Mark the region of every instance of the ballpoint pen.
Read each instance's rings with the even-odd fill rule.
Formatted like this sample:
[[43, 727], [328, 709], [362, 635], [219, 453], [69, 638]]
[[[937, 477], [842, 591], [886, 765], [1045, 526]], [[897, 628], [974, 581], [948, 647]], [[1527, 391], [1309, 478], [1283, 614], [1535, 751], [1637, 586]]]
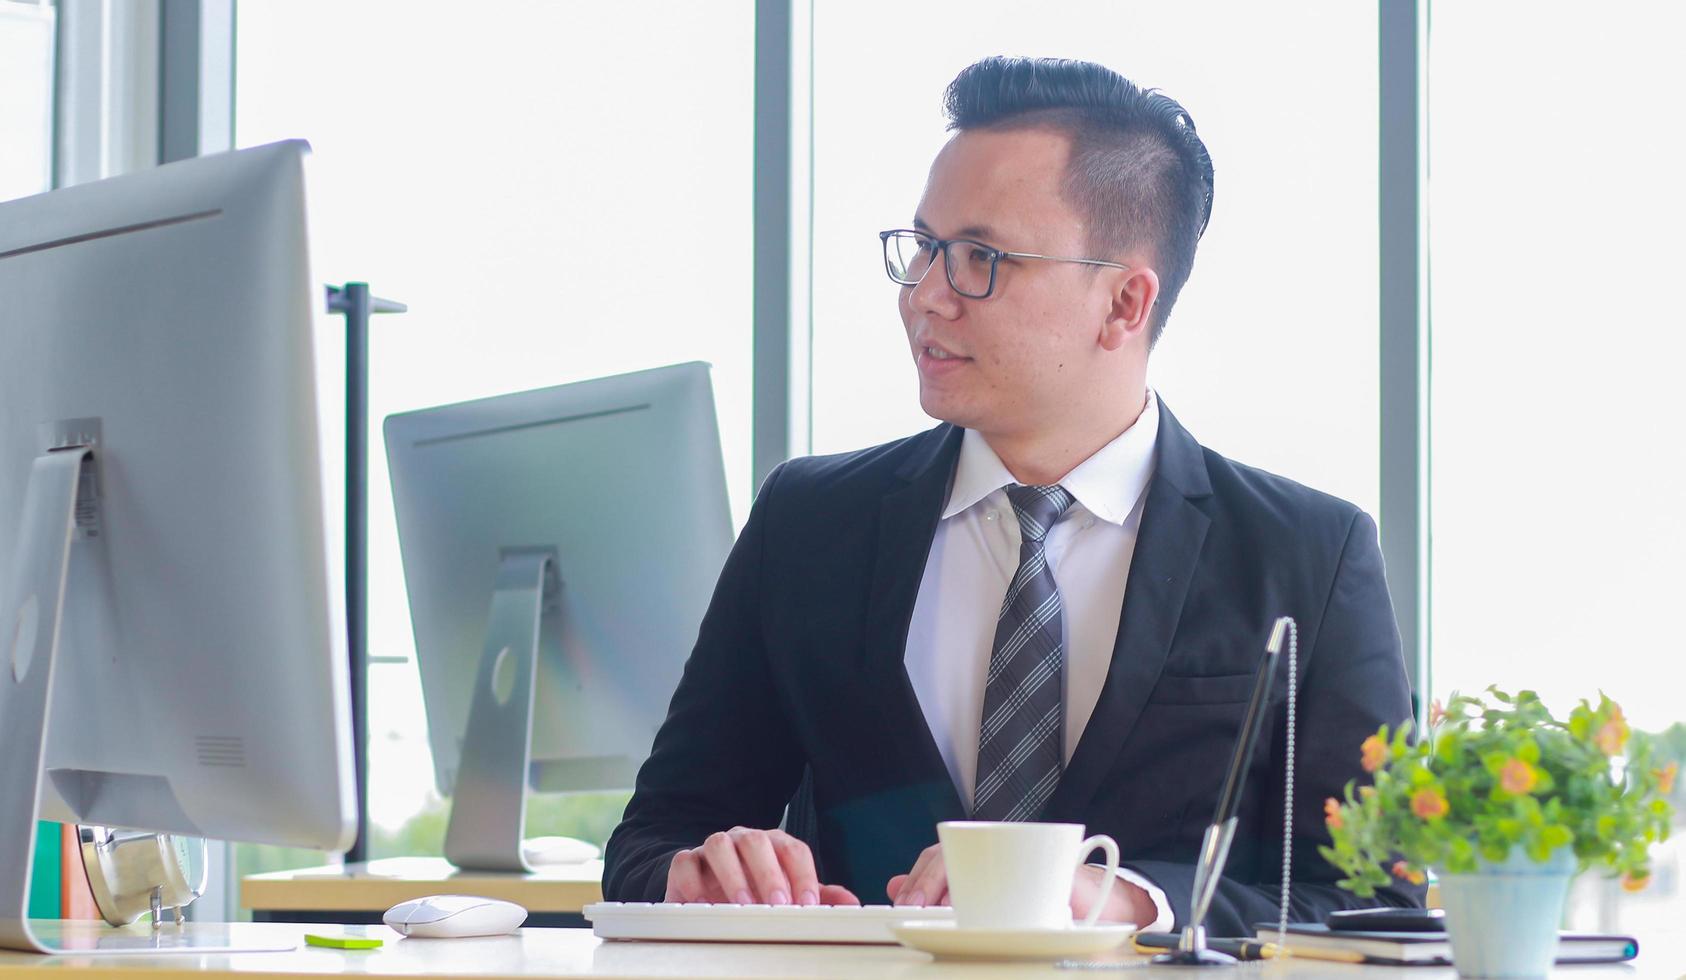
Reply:
[[[1290, 949], [1285, 957], [1278, 944], [1255, 939], [1211, 938], [1206, 941], [1206, 948], [1229, 956], [1238, 961], [1253, 961], [1282, 958], [1292, 958], [1360, 964], [1369, 962], [1369, 958], [1355, 951], [1322, 949], [1304, 950]], [[1132, 942], [1133, 951], [1140, 954], [1153, 954], [1176, 948], [1181, 939], [1178, 933], [1137, 933]], [[1064, 960], [1055, 965], [1062, 969], [1101, 970], [1139, 968], [1146, 965], [1140, 961], [1104, 961]]]
[[[1209, 938], [1206, 943], [1209, 948], [1242, 960], [1293, 958], [1354, 963], [1368, 962], [1368, 958], [1364, 954], [1349, 950], [1319, 949], [1303, 950], [1291, 947], [1285, 956], [1277, 943], [1256, 939]], [[1133, 949], [1139, 953], [1152, 954], [1175, 948], [1181, 939], [1178, 933], [1140, 933], [1133, 939]]]
[[1216, 891], [1235, 831], [1240, 797], [1266, 709], [1285, 635], [1293, 626], [1292, 617], [1281, 617], [1275, 621], [1262, 659], [1257, 669], [1254, 687], [1241, 726], [1213, 820], [1204, 835], [1196, 864], [1189, 913], [1179, 942], [1171, 949], [1155, 957], [1154, 962], [1161, 965], [1200, 966], [1221, 965], [1236, 962], [1230, 955], [1208, 948], [1205, 942], [1204, 920]]

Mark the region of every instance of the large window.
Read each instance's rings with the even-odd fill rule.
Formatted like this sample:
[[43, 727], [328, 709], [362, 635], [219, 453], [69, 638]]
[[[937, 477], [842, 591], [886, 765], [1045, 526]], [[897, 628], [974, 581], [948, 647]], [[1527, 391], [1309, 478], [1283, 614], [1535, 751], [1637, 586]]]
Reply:
[[843, 451], [910, 434], [935, 423], [919, 410], [916, 377], [896, 309], [896, 291], [883, 272], [876, 231], [909, 223], [934, 155], [947, 137], [940, 108], [944, 87], [968, 62], [993, 54], [1071, 57], [1099, 61], [1145, 86], [1162, 88], [1190, 110], [1215, 160], [1215, 209], [1190, 278], [1151, 362], [1149, 381], [1195, 436], [1219, 451], [1350, 499], [1375, 515], [1378, 506], [1377, 19], [1375, 5], [1334, 0], [1286, 4], [1077, 1], [1050, 6], [1003, 0], [925, 5], [866, 0], [845, 5], [814, 3], [813, 126], [812, 430], [815, 452]]
[[[244, 146], [290, 137], [310, 139], [316, 274], [326, 281], [367, 280], [377, 294], [409, 303], [409, 314], [375, 319], [371, 347], [369, 782], [372, 856], [439, 852], [446, 807], [436, 794], [379, 424], [389, 413], [695, 359], [711, 362], [733, 512], [742, 520], [750, 495], [750, 290], [753, 75], [753, 5], [510, 2], [487, 6], [379, 0], [241, 4], [237, 40], [237, 143]], [[530, 834], [567, 833], [601, 842], [619, 816], [624, 796], [543, 800], [528, 826]], [[324, 390], [337, 392], [338, 320], [323, 321]]]
[[40, 193], [51, 186], [55, 10], [45, 3], [0, 0], [0, 201]]
[[[1686, 221], [1686, 119], [1679, 111], [1678, 46], [1686, 31], [1686, 8], [1660, 4], [1600, 5], [1595, 31], [1578, 4], [1435, 4], [1430, 36], [1430, 244], [1432, 291], [1432, 674], [1434, 691], [1532, 688], [1560, 711], [1602, 690], [1622, 704], [1635, 729], [1671, 733], [1677, 754], [1686, 742], [1676, 663], [1685, 645], [1679, 626], [1679, 597], [1686, 588], [1686, 457], [1676, 434], [1686, 419], [1686, 392], [1678, 377], [1686, 340], [1677, 284], [1686, 253], [1679, 230]], [[1657, 874], [1650, 890], [1616, 904], [1614, 883], [1580, 882], [1582, 925], [1640, 931], [1677, 925], [1682, 867], [1677, 840], [1657, 849]]]
[[[754, 4], [504, 2], [493, 10], [381, 0], [241, 5], [238, 44], [237, 143], [301, 136], [312, 140], [317, 272], [326, 281], [365, 280], [412, 310], [374, 326], [371, 420], [398, 411], [694, 358], [712, 361], [734, 513], [741, 522], [749, 499]], [[1686, 33], [1686, 11], [1652, 3], [1600, 7], [1598, 36], [1621, 38], [1619, 47], [1591, 43], [1582, 6], [1511, 2], [1436, 5], [1427, 59], [1431, 301], [1431, 693], [1531, 686], [1560, 708], [1601, 688], [1622, 702], [1634, 724], [1686, 746], [1686, 715], [1664, 677], [1675, 654], [1670, 599], [1685, 586], [1686, 519], [1676, 505], [1686, 469], [1670, 435], [1686, 404], [1672, 373], [1686, 327], [1671, 290], [1686, 220], [1686, 127], [1673, 104], [1676, 39]], [[995, 53], [1094, 59], [1174, 96], [1192, 112], [1216, 162], [1215, 214], [1151, 368], [1149, 380], [1198, 439], [1226, 454], [1379, 510], [1377, 5], [1336, 0], [1292, 3], [977, 0], [942, 4], [794, 2], [806, 34], [796, 46], [802, 123], [796, 186], [812, 191], [796, 262], [811, 269], [808, 384], [812, 451], [851, 450], [928, 428], [875, 233], [907, 223], [943, 140], [942, 88], [968, 62]], [[429, 757], [383, 456], [375, 439], [372, 466], [370, 793], [375, 854], [436, 850], [445, 824]], [[1646, 929], [1681, 889], [1679, 850], [1662, 848], [1652, 892], [1620, 903], [1588, 882], [1576, 911], [1585, 927]], [[537, 827], [602, 840], [619, 811], [614, 800], [553, 804]], [[39, 17], [46, 8], [0, 0], [0, 44], [9, 12]], [[337, 321], [323, 321], [324, 351], [337, 349]], [[331, 353], [324, 385], [339, 385]]]

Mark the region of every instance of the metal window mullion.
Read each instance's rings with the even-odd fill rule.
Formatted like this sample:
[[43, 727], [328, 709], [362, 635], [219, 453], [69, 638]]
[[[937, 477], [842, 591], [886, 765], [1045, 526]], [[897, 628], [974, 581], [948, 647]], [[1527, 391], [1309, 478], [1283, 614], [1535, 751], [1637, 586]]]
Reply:
[[755, 64], [753, 185], [753, 312], [752, 477], [757, 488], [778, 463], [809, 448], [811, 428], [809, 415], [810, 359], [810, 266], [807, 239], [811, 216], [811, 6], [808, 0], [757, 0], [755, 10]]
[[812, 452], [812, 339], [813, 317], [812, 292], [813, 269], [814, 145], [813, 112], [814, 0], [793, 0], [789, 77], [791, 89], [791, 213], [789, 270], [792, 304], [788, 326], [789, 346], [787, 353], [787, 417], [790, 421], [786, 455], [802, 455]]
[[159, 6], [156, 0], [129, 0], [120, 4], [102, 0], [61, 0], [58, 10], [58, 31], [55, 66], [53, 187], [65, 187], [152, 166], [157, 160], [157, 120], [159, 76]]
[[1379, 135], [1380, 539], [1418, 717], [1431, 691], [1430, 644], [1429, 330], [1427, 296], [1426, 98], [1427, 0], [1378, 0]]
[[166, 163], [233, 148], [234, 0], [161, 0], [158, 19], [159, 61], [157, 96], [157, 162]]

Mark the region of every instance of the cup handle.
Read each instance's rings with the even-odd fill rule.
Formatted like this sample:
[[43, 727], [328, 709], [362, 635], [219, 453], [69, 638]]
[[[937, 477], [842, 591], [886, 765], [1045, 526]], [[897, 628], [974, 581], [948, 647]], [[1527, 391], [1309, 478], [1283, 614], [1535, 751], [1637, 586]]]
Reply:
[[1108, 835], [1096, 835], [1081, 841], [1078, 862], [1083, 863], [1093, 850], [1099, 848], [1106, 853], [1106, 878], [1097, 899], [1083, 923], [1085, 927], [1094, 926], [1105, 907], [1117, 877], [1120, 854], [1117, 842]]

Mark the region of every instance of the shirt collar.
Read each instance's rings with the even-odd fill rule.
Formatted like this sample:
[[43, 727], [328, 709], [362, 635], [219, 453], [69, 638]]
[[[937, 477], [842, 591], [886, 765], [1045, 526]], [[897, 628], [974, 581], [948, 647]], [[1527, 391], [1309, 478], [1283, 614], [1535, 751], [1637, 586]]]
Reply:
[[[1150, 481], [1154, 467], [1154, 452], [1159, 426], [1159, 415], [1156, 394], [1149, 388], [1145, 407], [1133, 425], [1078, 465], [1059, 482], [1095, 517], [1122, 526]], [[964, 434], [954, 478], [942, 516], [943, 520], [967, 510], [1001, 488], [1017, 482], [981, 434], [968, 428]]]

